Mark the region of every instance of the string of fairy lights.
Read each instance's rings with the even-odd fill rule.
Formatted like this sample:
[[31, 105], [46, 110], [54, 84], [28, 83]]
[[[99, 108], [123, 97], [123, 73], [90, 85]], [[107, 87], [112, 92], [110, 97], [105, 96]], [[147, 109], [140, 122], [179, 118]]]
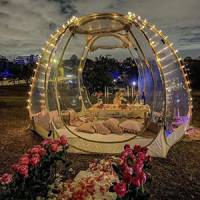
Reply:
[[[30, 91], [28, 92], [29, 96], [29, 99], [27, 100], [28, 104], [27, 108], [29, 112], [30, 117], [35, 114], [32, 108], [34, 102], [32, 102], [33, 96], [33, 92], [35, 88], [39, 89], [40, 91], [40, 97], [37, 97], [37, 100], [40, 104], [40, 109], [43, 110], [46, 108], [45, 93], [45, 78], [49, 64], [49, 58], [51, 54], [56, 47], [56, 43], [59, 37], [67, 30], [70, 25], [77, 24], [78, 20], [78, 18], [74, 16], [69, 19], [66, 24], [63, 24], [59, 29], [58, 28], [54, 34], [51, 34], [49, 39], [46, 43], [45, 47], [41, 48], [42, 52], [37, 63], [36, 64], [36, 69], [34, 69], [34, 75], [32, 79], [32, 83], [30, 85]], [[54, 64], [56, 61], [54, 58], [53, 60]], [[39, 86], [38, 82], [42, 84]]]
[[[142, 18], [131, 12], [128, 12], [128, 14], [127, 19], [133, 21], [138, 24], [141, 30], [143, 30], [146, 28], [154, 33], [154, 35], [153, 36], [149, 38], [150, 44], [154, 49], [157, 47], [158, 43], [155, 39], [157, 37], [163, 38], [162, 39], [166, 45], [164, 48], [157, 51], [156, 52], [156, 57], [158, 65], [160, 65], [162, 70], [166, 68], [174, 63], [174, 61], [170, 63], [163, 65], [162, 62], [171, 56], [175, 56], [176, 60], [175, 63], [176, 61], [179, 65], [179, 68], [182, 72], [185, 84], [189, 98], [189, 114], [191, 117], [192, 113], [192, 103], [191, 90], [191, 86], [186, 69], [182, 61], [182, 58], [178, 55], [178, 51], [170, 41], [169, 42], [168, 36], [163, 34], [162, 30], [158, 30], [155, 25], [148, 22], [147, 19], [142, 20]], [[171, 50], [171, 53], [170, 53], [164, 57], [161, 57], [161, 53], [167, 50], [167, 49]], [[170, 81], [167, 82], [166, 79], [165, 82], [166, 86], [170, 83], [173, 83]], [[166, 75], [170, 73], [173, 73], [173, 71], [168, 72], [164, 73], [164, 75]], [[169, 95], [169, 93], [167, 93], [167, 98]], [[167, 89], [166, 87], [166, 92], [169, 91]]]
[[[41, 111], [46, 108], [46, 90], [45, 86], [47, 79], [47, 71], [50, 66], [50, 62], [56, 62], [56, 60], [51, 58], [52, 53], [56, 47], [57, 42], [59, 39], [70, 27], [75, 25], [78, 26], [80, 22], [80, 18], [73, 16], [64, 24], [59, 28], [58, 28], [54, 34], [51, 34], [49, 39], [46, 43], [42, 50], [41, 56], [39, 56], [39, 60], [36, 64], [37, 66], [34, 72], [35, 72], [30, 87], [31, 89], [29, 93], [28, 105], [27, 108], [31, 117], [34, 114], [36, 114], [32, 108], [32, 107], [36, 100], [40, 106]], [[147, 19], [143, 19], [132, 12], [128, 12], [128, 15], [124, 16], [127, 22], [139, 24], [138, 25], [141, 31], [145, 31], [147, 29], [153, 33], [153, 35], [147, 39], [149, 39], [149, 44], [152, 48], [157, 49], [155, 48], [159, 45], [155, 38], [161, 38], [165, 42], [166, 46], [163, 48], [156, 51], [156, 60], [162, 71], [171, 65], [173, 63], [163, 64], [163, 61], [167, 59], [172, 56], [176, 57], [176, 62], [178, 63], [183, 74], [184, 79], [189, 98], [190, 117], [192, 113], [192, 104], [191, 89], [190, 82], [188, 77], [187, 72], [181, 58], [178, 54], [178, 50], [175, 49], [173, 44], [168, 40], [168, 36], [163, 33], [162, 30], [158, 30], [155, 25], [147, 21]], [[38, 88], [37, 89], [41, 92], [38, 97], [34, 97], [34, 89]], [[167, 50], [171, 50], [171, 53], [162, 58], [161, 54]], [[167, 79], [165, 83], [166, 85], [166, 95], [169, 95], [167, 88], [170, 83]], [[113, 13], [113, 19], [120, 16]], [[80, 66], [78, 69], [81, 74], [82, 68]], [[84, 57], [80, 58], [83, 62]], [[89, 48], [85, 45], [85, 49]], [[34, 102], [33, 101], [34, 98]]]

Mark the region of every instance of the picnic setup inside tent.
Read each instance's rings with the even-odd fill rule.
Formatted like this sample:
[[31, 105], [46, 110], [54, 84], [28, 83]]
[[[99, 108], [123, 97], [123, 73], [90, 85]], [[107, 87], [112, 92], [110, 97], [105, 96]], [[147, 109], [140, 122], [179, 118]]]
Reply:
[[[42, 51], [40, 58], [37, 65], [31, 86], [28, 109], [32, 123], [32, 128], [44, 138], [49, 136], [55, 139], [61, 135], [67, 135], [69, 146], [69, 152], [96, 153], [105, 153], [116, 154], [121, 152], [125, 144], [147, 146], [149, 155], [160, 157], [166, 157], [167, 153], [171, 146], [182, 138], [189, 124], [192, 111], [192, 99], [190, 93], [190, 83], [184, 65], [175, 48], [166, 35], [153, 24], [129, 11], [127, 15], [115, 13], [97, 13], [79, 17], [73, 17], [59, 28], [55, 33], [51, 35]], [[94, 95], [88, 90], [89, 81], [84, 80], [84, 74], [86, 70], [88, 74], [90, 65], [86, 64], [89, 58], [91, 60], [105, 52], [123, 58], [128, 56], [132, 58], [136, 64], [137, 70], [137, 78], [132, 82], [120, 87], [111, 88], [105, 85], [103, 89], [95, 92], [98, 95]], [[78, 59], [74, 60], [70, 59], [74, 53]], [[95, 73], [94, 69], [91, 73]], [[113, 82], [117, 81], [113, 78]]]

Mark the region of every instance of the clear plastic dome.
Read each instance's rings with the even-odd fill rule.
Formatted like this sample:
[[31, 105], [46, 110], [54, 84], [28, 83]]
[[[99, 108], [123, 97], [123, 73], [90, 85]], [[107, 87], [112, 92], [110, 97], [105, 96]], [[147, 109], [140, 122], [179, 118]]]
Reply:
[[189, 123], [191, 112], [191, 101], [188, 77], [184, 70], [184, 66], [175, 49], [164, 33], [146, 20], [132, 13], [125, 15], [114, 13], [104, 13], [85, 16], [79, 18], [73, 17], [52, 35], [43, 49], [33, 81], [30, 94], [29, 105], [30, 116], [33, 120], [34, 129], [45, 137], [49, 135], [54, 138], [63, 134], [67, 135], [71, 152], [118, 153], [123, 149], [124, 144], [128, 143], [132, 145], [137, 144], [149, 147], [149, 152], [154, 156], [165, 156], [172, 145], [182, 137]]

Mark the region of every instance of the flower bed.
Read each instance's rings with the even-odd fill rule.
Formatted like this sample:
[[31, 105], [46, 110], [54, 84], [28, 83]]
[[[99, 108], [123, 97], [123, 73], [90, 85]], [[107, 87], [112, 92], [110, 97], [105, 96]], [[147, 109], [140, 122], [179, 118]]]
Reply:
[[[47, 199], [68, 200], [84, 200], [93, 199], [100, 200], [119, 199], [123, 200], [136, 199], [146, 199], [149, 197], [148, 188], [148, 184], [150, 180], [150, 174], [148, 174], [147, 169], [151, 167], [151, 157], [147, 155], [147, 148], [143, 148], [137, 145], [132, 149], [129, 145], [125, 145], [124, 150], [119, 157], [111, 157], [102, 160], [89, 163], [89, 168], [85, 171], [80, 171], [74, 180], [67, 180], [67, 172], [69, 164], [67, 160], [67, 149], [68, 147], [66, 138], [62, 135], [59, 140], [44, 140], [40, 145], [36, 145], [25, 154], [20, 157], [17, 163], [12, 165], [13, 174], [4, 173], [0, 178], [0, 199], [5, 199], [23, 200], [27, 199], [31, 200], [40, 197]], [[57, 177], [58, 171], [63, 163], [64, 175], [64, 180], [61, 176]]]
[[49, 187], [50, 183], [51, 185], [55, 180], [56, 176], [59, 162], [63, 164], [66, 170], [69, 163], [67, 160], [66, 151], [68, 147], [67, 143], [67, 139], [63, 136], [58, 139], [53, 141], [49, 139], [45, 140], [39, 145], [34, 146], [33, 148], [28, 150], [28, 152], [20, 157], [17, 163], [12, 165], [13, 174], [9, 174], [7, 173], [3, 174], [0, 178], [0, 195], [1, 199], [13, 199], [17, 200], [30, 199], [28, 200], [35, 199], [39, 196], [47, 198]]

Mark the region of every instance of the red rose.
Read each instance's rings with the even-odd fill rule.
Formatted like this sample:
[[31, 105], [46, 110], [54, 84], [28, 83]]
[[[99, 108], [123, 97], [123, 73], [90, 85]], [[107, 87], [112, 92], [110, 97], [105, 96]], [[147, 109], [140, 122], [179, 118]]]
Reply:
[[19, 164], [22, 165], [28, 165], [29, 163], [29, 156], [28, 155], [24, 155], [20, 157], [19, 160]]
[[141, 152], [139, 152], [138, 157], [139, 160], [144, 161], [146, 156], [145, 153]]
[[150, 155], [147, 155], [145, 158], [145, 162], [151, 162], [152, 160]]
[[140, 153], [141, 147], [140, 145], [135, 145], [133, 151], [135, 151], [133, 152], [137, 154], [139, 151]]
[[120, 158], [124, 159], [130, 157], [132, 159], [136, 158], [135, 157], [133, 153], [132, 149], [127, 148], [127, 149], [123, 151], [120, 157]]
[[142, 152], [146, 154], [148, 150], [148, 148], [146, 147], [142, 147], [141, 149], [141, 153]]
[[132, 179], [132, 177], [129, 172], [124, 172], [123, 174], [123, 178], [122, 176], [123, 181], [127, 183], [131, 183]]
[[11, 167], [12, 170], [16, 172], [18, 172], [18, 169], [20, 165], [18, 164], [13, 164]]
[[62, 145], [66, 145], [67, 143], [67, 139], [65, 135], [62, 135], [60, 138], [60, 144]]
[[141, 186], [140, 181], [141, 180], [137, 177], [136, 177], [132, 179], [132, 184], [136, 186], [136, 187], [140, 187]]
[[143, 164], [138, 162], [137, 162], [134, 167], [135, 173], [138, 174], [142, 171], [143, 167]]
[[13, 177], [12, 174], [4, 173], [6, 174], [3, 174], [0, 178], [0, 182], [3, 186], [4, 185], [11, 183], [13, 181]]
[[146, 174], [142, 171], [138, 174], [138, 177], [140, 181], [141, 185], [145, 184], [147, 178]]
[[129, 166], [125, 163], [124, 164], [122, 167], [122, 169], [123, 173], [127, 173], [131, 175], [133, 174], [133, 168]]
[[46, 139], [42, 141], [41, 144], [42, 146], [46, 146], [51, 144], [52, 142], [52, 140], [50, 139]]
[[53, 152], [57, 152], [58, 150], [58, 144], [57, 143], [53, 143], [52, 145], [51, 143], [51, 151]]
[[145, 184], [147, 178], [146, 174], [142, 171], [137, 175], [138, 176], [132, 179], [132, 184], [136, 186], [136, 187], [140, 187], [141, 185]]
[[31, 154], [38, 154], [40, 151], [41, 147], [42, 146], [39, 145], [35, 146], [30, 150]]
[[17, 172], [21, 175], [25, 177], [29, 176], [28, 175], [28, 165], [19, 165], [17, 168]]
[[42, 156], [43, 156], [47, 155], [47, 151], [42, 147], [40, 150], [39, 155]]
[[124, 197], [127, 192], [127, 190], [126, 183], [122, 182], [120, 183], [116, 183], [113, 188], [116, 193], [119, 197]]
[[[31, 165], [33, 166], [37, 166], [40, 162], [41, 159], [39, 155], [37, 156], [33, 156], [30, 160]], [[36, 155], [37, 155], [37, 154], [36, 153]]]
[[130, 145], [128, 144], [127, 143], [124, 147], [124, 150], [131, 149]]

